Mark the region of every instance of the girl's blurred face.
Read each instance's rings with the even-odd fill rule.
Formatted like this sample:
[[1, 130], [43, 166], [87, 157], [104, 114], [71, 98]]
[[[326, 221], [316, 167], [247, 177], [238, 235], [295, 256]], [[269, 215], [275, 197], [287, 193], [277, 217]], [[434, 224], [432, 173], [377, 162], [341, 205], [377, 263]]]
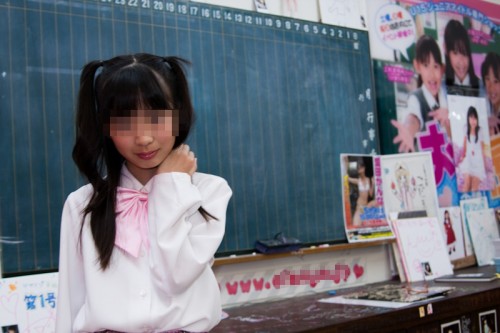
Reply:
[[492, 68], [490, 67], [486, 75], [485, 76], [485, 85], [488, 98], [496, 110], [499, 106], [500, 108], [500, 80], [493, 74], [495, 74]]
[[473, 129], [475, 129], [476, 128], [478, 123], [478, 119], [474, 116], [470, 115], [468, 119], [470, 127]]
[[365, 172], [365, 166], [360, 164], [358, 166], [358, 173], [360, 174], [364, 174]]
[[470, 64], [469, 62], [469, 58], [466, 54], [453, 50], [449, 52], [449, 57], [451, 65], [456, 76], [462, 82], [465, 78], [467, 76]]
[[156, 173], [156, 169], [171, 152], [175, 143], [176, 137], [178, 130], [176, 115], [177, 110], [133, 110], [130, 116], [124, 117], [112, 117], [110, 121], [110, 136], [117, 150], [124, 158], [127, 162], [127, 166], [129, 170], [141, 183], [145, 184]]
[[414, 61], [414, 65], [417, 72], [421, 77], [423, 84], [427, 89], [434, 97], [438, 96], [441, 85], [441, 82], [444, 71], [443, 66], [435, 61], [434, 57], [430, 54], [428, 58], [425, 62]]

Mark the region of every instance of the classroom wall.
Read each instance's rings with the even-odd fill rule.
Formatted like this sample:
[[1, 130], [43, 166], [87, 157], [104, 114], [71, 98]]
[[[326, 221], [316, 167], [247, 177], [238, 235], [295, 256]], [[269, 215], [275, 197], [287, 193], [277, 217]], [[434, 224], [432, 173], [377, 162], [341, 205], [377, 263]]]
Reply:
[[397, 273], [396, 269], [392, 264], [390, 245], [377, 245], [377, 246], [347, 250], [307, 254], [293, 254], [283, 258], [239, 263], [217, 266], [214, 269], [221, 291], [223, 307], [229, 307], [251, 303], [279, 299], [314, 293], [325, 293], [325, 297], [329, 297], [327, 291], [335, 290], [388, 280], [392, 279]]
[[[273, 299], [348, 287], [391, 279], [396, 273], [391, 255], [391, 245], [378, 245], [373, 247], [363, 248], [354, 248], [350, 250], [334, 251], [303, 255], [293, 255], [288, 257], [266, 260], [219, 265], [213, 267], [220, 285], [223, 297], [223, 303], [225, 307]], [[324, 1], [298, 0], [267, 0], [269, 13], [317, 22], [326, 19], [320, 15], [320, 4], [326, 5]], [[248, 10], [255, 10], [254, 0], [205, 0], [200, 2]], [[377, 6], [374, 1], [365, 1], [361, 0], [352, 2], [361, 16], [366, 16], [366, 6]], [[287, 278], [298, 274], [303, 275], [297, 284], [292, 284], [291, 280]], [[387, 50], [381, 50], [380, 57], [391, 56], [393, 51]], [[329, 23], [336, 24], [347, 24], [337, 20], [333, 17]], [[377, 4], [384, 3], [384, 0], [377, 0]], [[352, 23], [355, 27], [359, 27], [358, 22]], [[0, 261], [0, 277], [2, 266]], [[283, 280], [282, 284], [279, 279]]]
[[[361, 260], [366, 270], [365, 280], [359, 281], [350, 276], [346, 283], [333, 284], [337, 288], [343, 288], [358, 283], [368, 283], [381, 281], [389, 279], [397, 273], [393, 268], [393, 261], [390, 255], [389, 246], [377, 246], [370, 250], [362, 249], [354, 249], [346, 253], [342, 251], [308, 256], [299, 261], [294, 258], [278, 259], [267, 262], [258, 262], [216, 267], [215, 270], [223, 293], [224, 305], [229, 306], [254, 301], [261, 301], [268, 298], [285, 297], [311, 292], [321, 292], [332, 287], [331, 283], [325, 283], [308, 285], [305, 283], [299, 287], [289, 287], [285, 290], [273, 290], [272, 283], [273, 277], [279, 276], [280, 272], [292, 268], [297, 270], [296, 264], [306, 270], [315, 270], [315, 267], [334, 267], [339, 263], [350, 263], [349, 267], [353, 269], [353, 265]], [[399, 45], [381, 42], [375, 30], [376, 15], [381, 8], [387, 5], [400, 3], [392, 0], [367, 0], [349, 1], [349, 8], [345, 7], [343, 13], [339, 5], [342, 1], [328, 0], [309, 1], [305, 0], [267, 0], [268, 10], [271, 14], [286, 16], [361, 29], [368, 29], [370, 33], [371, 55], [372, 59], [381, 59], [393, 61], [400, 61], [408, 46], [403, 39]], [[460, 0], [448, 2], [455, 5], [452, 10], [460, 17], [477, 16], [486, 15], [498, 25], [498, 16], [491, 4], [498, 9], [499, 1], [482, 1], [481, 4]], [[254, 0], [239, 1], [208, 0], [202, 2], [246, 9], [255, 10]], [[432, 23], [434, 15], [439, 16], [443, 11], [443, 7], [438, 5], [423, 17]], [[255, 290], [254, 283], [262, 283], [269, 283], [269, 289]], [[415, 5], [427, 2], [418, 0], [406, 0], [404, 5]], [[415, 28], [421, 28], [423, 18], [419, 18]], [[366, 255], [376, 257], [364, 261]], [[356, 21], [357, 16], [362, 18], [362, 23]], [[375, 261], [377, 265], [369, 265]], [[406, 40], [410, 44], [410, 37]], [[242, 286], [248, 288], [243, 291]], [[478, 11], [474, 10], [477, 5]]]

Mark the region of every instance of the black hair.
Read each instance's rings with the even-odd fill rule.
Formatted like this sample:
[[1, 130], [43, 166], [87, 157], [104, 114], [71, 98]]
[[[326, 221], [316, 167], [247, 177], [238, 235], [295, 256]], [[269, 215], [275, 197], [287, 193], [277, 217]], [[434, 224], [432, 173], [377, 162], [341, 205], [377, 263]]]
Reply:
[[470, 80], [470, 84], [472, 88], [477, 89], [479, 88], [479, 79], [474, 72], [471, 50], [468, 34], [463, 24], [453, 18], [447, 24], [444, 33], [445, 51], [446, 72], [445, 70], [446, 84], [453, 87], [455, 76], [450, 60], [449, 53], [453, 51], [460, 53], [468, 57], [469, 61], [469, 65], [468, 72]]
[[[422, 35], [418, 40], [416, 44], [415, 51], [415, 60], [420, 63], [424, 63], [424, 64], [429, 62], [431, 56], [433, 57], [435, 62], [441, 65], [443, 65], [441, 54], [439, 47], [435, 39], [430, 36], [426, 35]], [[420, 87], [423, 83], [420, 74], [418, 77], [418, 86]]]
[[[128, 55], [121, 55], [105, 61], [92, 61], [84, 66], [81, 74], [76, 117], [76, 139], [72, 154], [74, 160], [80, 171], [93, 187], [93, 193], [85, 209], [80, 232], [80, 238], [85, 218], [90, 213], [90, 225], [95, 244], [99, 254], [99, 262], [102, 269], [106, 269], [109, 265], [114, 245], [116, 231], [115, 219], [116, 190], [119, 183], [122, 166], [124, 159], [117, 150], [109, 135], [109, 117], [138, 108], [160, 110], [177, 109], [178, 129], [173, 148], [179, 147], [188, 137], [194, 118], [194, 113], [187, 81], [183, 66], [189, 64], [186, 60], [176, 57], [164, 57], [143, 53]], [[200, 212], [206, 220], [213, 217], [200, 206]]]
[[493, 71], [494, 75], [497, 80], [500, 80], [500, 55], [493, 52], [488, 52], [481, 66], [481, 73], [483, 82], [485, 83], [485, 78], [488, 74], [490, 67]]
[[[477, 121], [478, 119], [478, 114], [476, 109], [472, 106], [470, 106], [467, 113], [467, 139], [470, 143], [470, 132], [471, 130], [469, 120], [470, 117], [474, 117]], [[476, 129], [476, 134], [475, 141], [477, 144], [478, 140], [480, 127], [478, 122]]]

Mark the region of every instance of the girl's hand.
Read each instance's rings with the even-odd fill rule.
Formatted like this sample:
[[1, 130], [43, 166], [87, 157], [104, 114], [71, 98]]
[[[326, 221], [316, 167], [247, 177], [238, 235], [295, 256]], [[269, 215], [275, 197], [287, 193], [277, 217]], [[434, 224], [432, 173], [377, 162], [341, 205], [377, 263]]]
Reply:
[[446, 132], [450, 138], [451, 136], [451, 131], [450, 126], [449, 113], [447, 108], [439, 108], [437, 109], [429, 112], [429, 116], [433, 117], [434, 120], [439, 122], [439, 123], [446, 131]]
[[414, 134], [403, 124], [395, 120], [391, 120], [391, 124], [398, 130], [398, 134], [393, 140], [393, 144], [399, 144], [399, 149], [397, 150], [401, 153], [415, 152], [414, 141]]
[[448, 109], [446, 108], [439, 108], [435, 110], [429, 112], [429, 115], [434, 118], [433, 119], [437, 121], [444, 127], [448, 127], [450, 122], [449, 120]]
[[188, 173], [191, 177], [197, 169], [197, 160], [187, 144], [183, 144], [176, 149], [172, 150], [166, 158], [159, 166], [157, 170], [157, 174], [161, 173], [176, 172], [181, 172]]

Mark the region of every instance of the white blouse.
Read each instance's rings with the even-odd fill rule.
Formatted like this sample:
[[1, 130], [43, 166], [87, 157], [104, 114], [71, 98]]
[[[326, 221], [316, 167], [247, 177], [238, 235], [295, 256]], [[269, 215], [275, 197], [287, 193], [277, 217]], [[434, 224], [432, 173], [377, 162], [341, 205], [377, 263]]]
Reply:
[[[206, 332], [219, 323], [221, 316], [221, 304], [219, 287], [211, 267], [213, 257], [221, 242], [224, 234], [227, 206], [232, 192], [224, 178], [196, 172], [192, 177], [185, 173], [164, 173], [155, 176], [144, 186], [123, 166], [120, 186], [127, 188], [148, 192], [148, 222], [150, 242], [149, 250], [143, 246], [137, 259], [115, 245], [109, 267], [102, 272], [98, 261], [98, 257], [87, 216], [80, 239], [82, 212], [91, 195], [92, 185], [86, 185], [68, 196], [62, 213], [56, 329], [56, 333], [83, 332], [98, 332], [106, 329], [122, 332], [161, 332], [180, 329], [192, 332]], [[198, 211], [200, 205], [219, 220], [206, 221]]]
[[[443, 108], [447, 108], [447, 102], [446, 93], [442, 86], [438, 93], [439, 103], [433, 95], [429, 91], [425, 85], [422, 85], [421, 87], [425, 99], [430, 108], [432, 109], [436, 106]], [[407, 113], [416, 116], [420, 123], [420, 131], [424, 130], [425, 126], [426, 120], [422, 118], [422, 115], [420, 103], [417, 97], [413, 94], [411, 94], [408, 100], [407, 109]]]

